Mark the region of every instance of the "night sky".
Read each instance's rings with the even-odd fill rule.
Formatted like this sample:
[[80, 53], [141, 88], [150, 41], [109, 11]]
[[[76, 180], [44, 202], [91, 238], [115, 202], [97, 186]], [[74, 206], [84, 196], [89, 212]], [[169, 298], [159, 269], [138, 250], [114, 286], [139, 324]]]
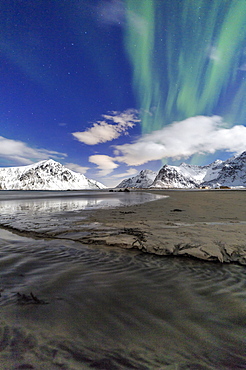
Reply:
[[177, 164], [183, 161], [201, 165], [209, 163], [218, 158], [225, 159], [246, 149], [246, 0], [58, 0], [4, 0], [0, 5], [1, 90], [0, 99], [0, 167], [25, 165], [52, 158], [72, 169], [109, 186], [114, 186], [124, 178], [133, 176], [145, 167], [157, 171], [164, 163]]

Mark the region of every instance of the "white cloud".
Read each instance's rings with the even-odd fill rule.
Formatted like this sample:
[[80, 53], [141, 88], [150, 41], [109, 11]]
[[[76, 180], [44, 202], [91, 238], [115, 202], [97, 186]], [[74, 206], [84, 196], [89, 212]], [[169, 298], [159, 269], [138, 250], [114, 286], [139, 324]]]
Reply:
[[107, 187], [111, 187], [111, 188], [115, 187], [119, 185], [119, 182], [121, 182], [123, 178], [128, 178], [133, 176], [140, 172], [135, 169], [131, 168], [124, 173], [113, 175], [108, 176], [103, 178], [103, 182]]
[[[118, 112], [111, 112], [111, 115], [103, 115], [104, 121], [98, 121], [90, 128], [85, 131], [72, 133], [73, 136], [78, 140], [88, 145], [95, 145], [99, 143], [104, 143], [108, 141], [112, 141], [112, 140], [117, 138], [123, 134], [127, 134], [127, 129], [134, 127], [136, 122], [140, 122], [140, 120], [136, 118], [136, 110], [128, 110], [122, 113]], [[114, 123], [112, 124], [107, 122], [109, 121]]]
[[211, 46], [209, 50], [209, 58], [212, 60], [219, 62], [221, 59], [221, 57], [220, 56], [217, 48], [213, 46]]
[[131, 28], [134, 28], [138, 34], [142, 36], [146, 35], [149, 31], [148, 26], [148, 21], [143, 17], [136, 13], [132, 11], [128, 11], [128, 19], [131, 25]]
[[159, 160], [163, 158], [170, 158], [178, 160], [182, 158], [187, 158], [195, 154], [210, 154], [220, 150], [237, 153], [240, 153], [246, 149], [246, 127], [240, 125], [229, 128], [225, 128], [225, 123], [223, 123], [222, 118], [218, 116], [206, 117], [208, 116], [198, 116], [189, 118], [183, 121], [173, 123], [161, 129], [145, 135], [135, 142], [136, 143], [115, 146], [115, 161], [125, 163], [132, 166], [141, 165], [153, 160]]
[[114, 178], [123, 178], [127, 177], [127, 178], [134, 175], [138, 173], [138, 170], [134, 169], [135, 168], [131, 168], [129, 169], [124, 173], [117, 174], [112, 176]]
[[125, 26], [127, 21], [130, 22], [130, 26], [136, 30], [140, 35], [144, 35], [146, 32], [147, 27], [148, 29], [148, 24], [147, 20], [136, 12], [134, 12], [128, 9], [124, 1], [120, 0], [111, 0], [107, 1], [101, 1], [97, 7], [95, 8], [97, 16], [96, 18], [98, 22], [106, 25], [117, 26]]
[[114, 162], [114, 159], [106, 155], [93, 155], [89, 157], [89, 162], [93, 163], [97, 165], [99, 170], [101, 170], [97, 173], [102, 176], [106, 176], [119, 166], [119, 165]]
[[33, 163], [34, 161], [38, 161], [48, 159], [51, 157], [56, 158], [62, 157], [66, 157], [66, 153], [60, 153], [55, 151], [51, 151], [44, 149], [36, 149], [29, 147], [25, 142], [10, 139], [0, 136], [0, 157], [15, 164], [20, 164], [24, 165]]
[[125, 18], [125, 11], [126, 13], [124, 2], [121, 0], [114, 0], [110, 1], [101, 1], [98, 6], [97, 8], [98, 20], [103, 23], [111, 25], [119, 25], [124, 22]]
[[244, 71], [246, 71], [246, 63], [243, 63], [239, 68], [239, 70]]
[[71, 170], [78, 173], [85, 174], [89, 168], [90, 167], [84, 167], [76, 164], [70, 163], [66, 163], [65, 166]]

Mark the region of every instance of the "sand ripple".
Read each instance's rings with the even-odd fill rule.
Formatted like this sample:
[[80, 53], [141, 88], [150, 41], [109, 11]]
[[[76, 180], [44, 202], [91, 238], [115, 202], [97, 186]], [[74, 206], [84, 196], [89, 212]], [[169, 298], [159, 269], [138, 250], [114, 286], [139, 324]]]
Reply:
[[[69, 241], [22, 238], [5, 232], [0, 244], [1, 293], [0, 354], [1, 363], [7, 369], [60, 369], [93, 369], [242, 369], [246, 363], [245, 347], [246, 321], [246, 277], [244, 267], [237, 265], [221, 265], [214, 263], [205, 264], [199, 261], [176, 258], [160, 258], [135, 251], [116, 250], [112, 248], [86, 246], [79, 242]], [[17, 297], [17, 292], [28, 295], [31, 291], [40, 299], [48, 303], [44, 305], [33, 304], [19, 305]]]

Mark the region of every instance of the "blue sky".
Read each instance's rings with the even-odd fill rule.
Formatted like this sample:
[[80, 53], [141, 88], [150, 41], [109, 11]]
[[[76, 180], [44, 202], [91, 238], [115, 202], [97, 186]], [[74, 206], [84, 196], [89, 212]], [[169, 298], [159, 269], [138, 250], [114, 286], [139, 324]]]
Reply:
[[1, 49], [0, 140], [0, 167], [25, 165], [52, 158], [74, 170], [112, 186], [146, 168], [157, 170], [165, 163], [176, 164], [184, 161], [197, 164], [207, 164], [218, 158], [225, 159], [246, 149], [246, 103], [246, 2], [234, 0], [184, 0], [68, 0], [50, 1], [6, 0], [0, 4], [1, 29], [0, 44]]

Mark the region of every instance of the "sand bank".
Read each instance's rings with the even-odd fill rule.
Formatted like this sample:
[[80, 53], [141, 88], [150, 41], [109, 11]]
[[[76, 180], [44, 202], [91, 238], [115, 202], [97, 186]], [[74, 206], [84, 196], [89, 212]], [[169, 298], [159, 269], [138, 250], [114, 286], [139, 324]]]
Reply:
[[152, 192], [168, 197], [159, 200], [142, 204], [114, 209], [100, 209], [91, 213], [88, 218], [92, 226], [89, 234], [82, 239], [87, 243], [103, 244], [125, 248], [137, 248], [145, 252], [161, 255], [177, 255], [188, 256], [210, 261], [235, 262], [246, 264], [246, 209], [245, 205], [246, 191], [242, 190], [230, 190], [188, 191], [165, 190]]
[[[46, 211], [41, 215], [37, 213], [36, 218], [29, 218], [25, 214], [23, 219], [9, 217], [2, 223], [1, 227], [28, 237], [66, 239], [88, 244], [116, 247], [128, 249], [136, 248], [144, 252], [160, 255], [177, 255], [193, 257], [209, 261], [230, 262], [237, 262], [246, 266], [246, 209], [245, 204], [246, 190], [152, 190], [151, 193], [164, 196], [157, 200], [114, 208], [99, 208], [92, 211], [58, 212], [57, 217], [53, 217], [52, 212]], [[133, 194], [132, 191], [129, 195], [129, 204]], [[128, 201], [124, 199], [125, 205]]]

